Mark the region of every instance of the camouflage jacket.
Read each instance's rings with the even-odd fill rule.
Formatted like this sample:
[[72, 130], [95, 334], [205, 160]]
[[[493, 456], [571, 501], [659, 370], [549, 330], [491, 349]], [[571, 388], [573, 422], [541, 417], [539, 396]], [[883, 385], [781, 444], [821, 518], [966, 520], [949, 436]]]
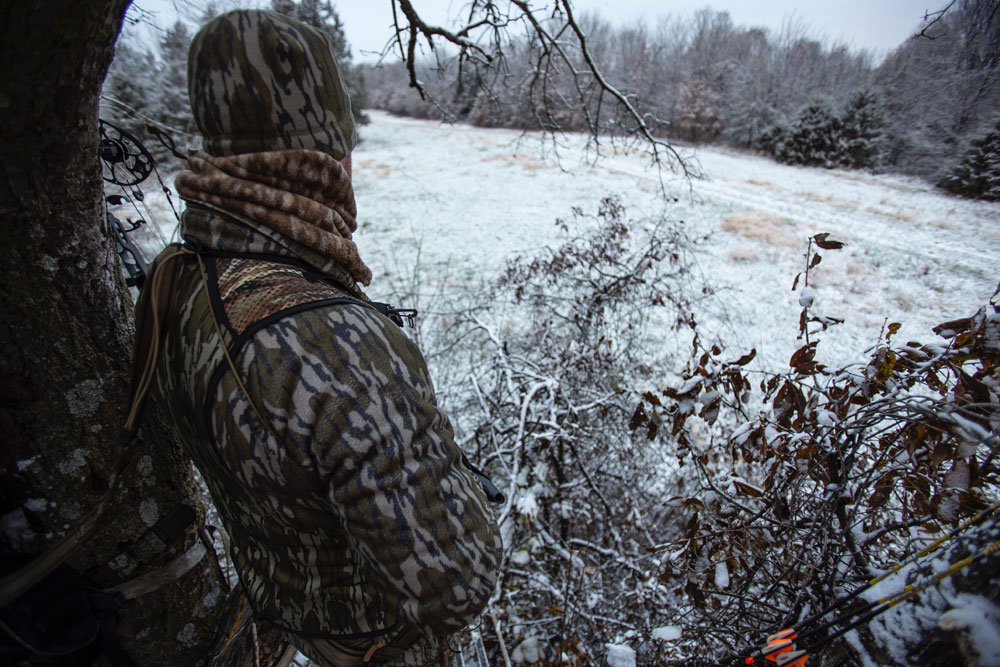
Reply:
[[[201, 471], [231, 539], [231, 556], [255, 612], [284, 630], [343, 639], [374, 637], [407, 621], [432, 637], [445, 637], [476, 619], [494, 590], [500, 558], [500, 534], [481, 488], [462, 462], [448, 419], [438, 408], [422, 354], [398, 326], [372, 308], [360, 291], [329, 263], [273, 233], [202, 207], [189, 206], [181, 225], [185, 240], [204, 251], [207, 285], [193, 257], [180, 262], [153, 397], [172, 424], [184, 449]], [[221, 346], [213, 312], [243, 386], [236, 380]], [[262, 426], [254, 407], [270, 424]]]

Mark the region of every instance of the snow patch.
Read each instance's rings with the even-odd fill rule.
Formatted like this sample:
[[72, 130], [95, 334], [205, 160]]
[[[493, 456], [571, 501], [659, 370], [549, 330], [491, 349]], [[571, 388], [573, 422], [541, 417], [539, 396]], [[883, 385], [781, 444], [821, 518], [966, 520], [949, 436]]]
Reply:
[[706, 452], [709, 448], [711, 437], [711, 428], [705, 420], [696, 415], [689, 416], [684, 424], [689, 434], [691, 447], [696, 452], [700, 454]]
[[813, 305], [815, 298], [815, 292], [811, 287], [806, 286], [801, 290], [798, 302], [800, 306], [807, 308]]
[[145, 455], [140, 460], [137, 466], [138, 473], [144, 477], [148, 477], [153, 471], [153, 460], [151, 456]]
[[529, 551], [525, 548], [520, 548], [512, 553], [510, 559], [513, 564], [520, 566], [526, 566], [531, 560]]
[[967, 653], [973, 654], [978, 660], [975, 664], [985, 667], [1000, 667], [1000, 608], [987, 599], [976, 595], [961, 593], [952, 601], [953, 608], [941, 615], [937, 625], [942, 629], [959, 633], [960, 642]]
[[24, 504], [24, 508], [33, 512], [41, 512], [45, 510], [48, 505], [48, 501], [43, 498], [33, 498], [25, 501]]
[[36, 456], [28, 459], [22, 460], [16, 462], [16, 467], [18, 472], [22, 472], [29, 467], [36, 463], [38, 457]]
[[677, 626], [662, 626], [652, 629], [651, 636], [653, 639], [667, 641], [674, 641], [680, 639], [682, 635], [681, 628]]
[[515, 663], [527, 663], [532, 664], [541, 661], [541, 648], [537, 637], [527, 637], [515, 647], [511, 655], [511, 660]]
[[534, 521], [537, 517], [539, 510], [537, 499], [534, 493], [530, 491], [526, 491], [517, 499], [517, 509], [519, 513], [530, 521]]
[[723, 590], [729, 587], [730, 579], [728, 570], [725, 560], [716, 564], [715, 569], [715, 584], [718, 589]]
[[609, 667], [636, 667], [636, 651], [627, 645], [613, 644], [605, 644], [607, 651], [607, 660]]

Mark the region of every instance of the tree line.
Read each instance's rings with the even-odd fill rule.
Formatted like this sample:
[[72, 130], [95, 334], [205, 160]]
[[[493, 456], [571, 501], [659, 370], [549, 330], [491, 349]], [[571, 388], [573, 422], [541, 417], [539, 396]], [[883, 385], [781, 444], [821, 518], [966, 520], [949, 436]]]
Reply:
[[[1000, 129], [997, 125], [1000, 102], [1000, 19], [997, 0], [959, 0], [944, 13], [930, 14], [921, 25], [915, 17], [915, 36], [903, 42], [879, 64], [870, 52], [813, 38], [804, 22], [789, 20], [778, 31], [736, 25], [728, 13], [705, 8], [689, 16], [666, 16], [653, 25], [642, 23], [617, 28], [598, 14], [583, 15], [579, 22], [589, 42], [589, 55], [568, 44], [573, 69], [582, 69], [587, 55], [591, 56], [606, 79], [630, 98], [658, 134], [690, 143], [715, 143], [762, 152], [786, 163], [892, 171], [926, 178], [956, 193], [990, 199], [1000, 199]], [[408, 87], [409, 73], [402, 62], [364, 67], [371, 106], [402, 115], [464, 121], [480, 126], [563, 131], [590, 131], [587, 112], [596, 112], [602, 103], [596, 81], [584, 82], [590, 106], [578, 104], [579, 78], [567, 67], [545, 60], [547, 46], [533, 32], [494, 57], [487, 70], [462, 57], [449, 58], [439, 50], [419, 68], [427, 99]]]

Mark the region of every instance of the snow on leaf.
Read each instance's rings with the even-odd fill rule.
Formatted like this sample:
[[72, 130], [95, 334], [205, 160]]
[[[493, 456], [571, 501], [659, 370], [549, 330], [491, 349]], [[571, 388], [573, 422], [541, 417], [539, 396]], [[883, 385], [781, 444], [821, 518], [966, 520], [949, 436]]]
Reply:
[[516, 663], [522, 664], [525, 663], [531, 664], [539, 662], [542, 658], [538, 637], [527, 637], [515, 647], [511, 655], [511, 659]]
[[1000, 665], [1000, 608], [984, 597], [961, 592], [952, 602], [953, 608], [943, 614], [937, 623], [940, 628], [960, 634], [978, 658], [978, 665]]
[[636, 667], [636, 652], [630, 647], [626, 645], [606, 643], [605, 645], [607, 649], [607, 662], [609, 667]]
[[531, 491], [527, 491], [517, 499], [517, 508], [519, 513], [532, 521], [536, 520], [539, 510], [539, 506], [536, 496]]
[[714, 577], [715, 584], [718, 589], [723, 590], [729, 587], [730, 581], [728, 569], [725, 561], [721, 561], [715, 565], [715, 579]]

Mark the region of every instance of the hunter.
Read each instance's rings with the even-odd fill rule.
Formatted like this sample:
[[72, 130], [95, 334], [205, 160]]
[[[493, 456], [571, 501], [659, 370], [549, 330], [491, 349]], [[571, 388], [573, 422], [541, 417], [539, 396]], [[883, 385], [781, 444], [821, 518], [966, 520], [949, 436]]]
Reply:
[[143, 291], [159, 315], [161, 345], [151, 394], [187, 453], [201, 471], [231, 539], [231, 557], [256, 619], [276, 627], [307, 657], [319, 665], [443, 664], [450, 636], [477, 619], [495, 589], [501, 552], [500, 534], [482, 487], [456, 445], [449, 420], [438, 407], [423, 356], [392, 318], [394, 310], [369, 301], [361, 289], [373, 277], [352, 239], [357, 216], [351, 178], [351, 152], [357, 142], [350, 101], [326, 33], [269, 11], [236, 10], [210, 20], [193, 38], [188, 63], [190, 103], [204, 143], [175, 183], [187, 205], [180, 224], [184, 247], [170, 246], [151, 271], [168, 273]]

